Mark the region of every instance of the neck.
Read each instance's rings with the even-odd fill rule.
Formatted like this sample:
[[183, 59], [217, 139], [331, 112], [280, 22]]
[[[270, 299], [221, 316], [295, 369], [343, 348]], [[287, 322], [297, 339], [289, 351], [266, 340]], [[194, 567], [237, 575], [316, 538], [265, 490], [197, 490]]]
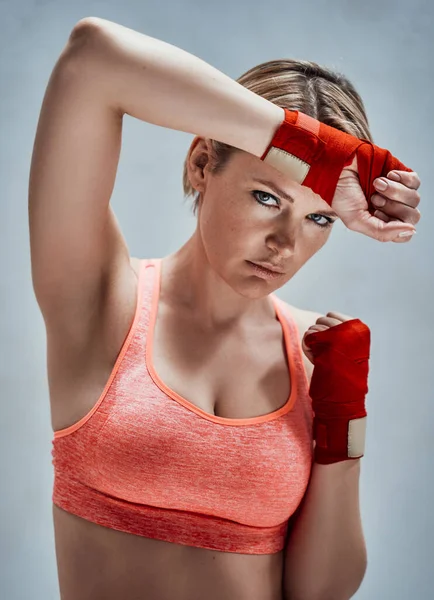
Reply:
[[211, 266], [208, 261], [199, 237], [196, 232], [180, 249], [162, 260], [161, 285], [160, 295], [161, 301], [185, 311], [201, 328], [209, 330], [220, 330], [256, 325], [275, 319], [275, 313], [273, 304], [269, 295], [253, 298], [244, 296], [234, 290]]

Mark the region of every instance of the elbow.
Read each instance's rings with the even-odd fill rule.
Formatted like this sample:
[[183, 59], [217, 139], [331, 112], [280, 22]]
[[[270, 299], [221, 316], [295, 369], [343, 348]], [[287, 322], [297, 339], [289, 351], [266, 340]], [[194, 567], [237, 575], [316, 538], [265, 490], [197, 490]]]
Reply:
[[85, 17], [77, 22], [73, 28], [70, 34], [70, 40], [74, 40], [83, 38], [83, 37], [100, 30], [102, 21], [97, 17]]
[[317, 594], [293, 595], [286, 595], [283, 600], [350, 600], [360, 587], [360, 583], [350, 592], [344, 592], [336, 590], [331, 590], [323, 592]]
[[360, 565], [358, 571], [352, 575], [352, 577], [347, 579], [343, 577], [341, 582], [337, 577], [334, 585], [330, 586], [330, 588], [318, 594], [313, 599], [304, 598], [304, 600], [349, 600], [354, 597], [354, 596], [359, 589], [365, 576], [367, 568], [366, 562]]
[[74, 75], [82, 75], [85, 69], [89, 69], [94, 60], [90, 59], [98, 54], [98, 49], [101, 43], [103, 28], [99, 18], [95, 17], [86, 17], [77, 22], [70, 33], [68, 40], [58, 60], [58, 67], [69, 76]]
[[73, 28], [69, 36], [67, 47], [71, 54], [81, 54], [85, 50], [94, 46], [96, 40], [97, 40], [101, 37], [101, 33], [104, 31], [103, 20], [96, 17], [86, 17], [77, 22]]
[[304, 586], [300, 586], [298, 590], [290, 590], [286, 589], [283, 598], [285, 600], [350, 600], [356, 593], [359, 589], [365, 576], [367, 568], [367, 561], [359, 564], [357, 569], [352, 571], [351, 576], [346, 572], [334, 577], [328, 586], [320, 589], [313, 589], [312, 580], [310, 581], [309, 590]]

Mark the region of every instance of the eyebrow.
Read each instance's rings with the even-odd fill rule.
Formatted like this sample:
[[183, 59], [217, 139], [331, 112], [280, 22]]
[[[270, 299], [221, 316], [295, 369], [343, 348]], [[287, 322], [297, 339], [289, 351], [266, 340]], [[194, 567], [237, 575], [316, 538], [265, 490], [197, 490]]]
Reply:
[[[295, 202], [294, 198], [288, 194], [271, 181], [264, 179], [253, 177], [252, 180], [265, 185], [272, 189], [274, 193], [288, 201], [292, 204]], [[332, 210], [325, 210], [321, 208], [319, 211], [322, 214], [339, 219], [338, 215]]]

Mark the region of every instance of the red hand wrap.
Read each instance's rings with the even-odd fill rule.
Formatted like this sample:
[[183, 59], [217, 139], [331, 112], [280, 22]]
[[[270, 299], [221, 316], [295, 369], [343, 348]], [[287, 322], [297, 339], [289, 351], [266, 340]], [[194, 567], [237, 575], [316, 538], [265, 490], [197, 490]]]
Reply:
[[364, 448], [367, 413], [365, 407], [365, 397], [368, 391], [368, 380], [370, 344], [370, 329], [358, 319], [353, 319], [325, 330], [310, 334], [303, 340], [314, 356], [314, 368], [309, 392], [311, 397], [314, 414], [314, 431], [313, 436], [316, 441], [314, 456], [315, 463], [327, 464], [364, 456]]
[[351, 163], [353, 158], [357, 154], [359, 180], [369, 206], [373, 208], [369, 200], [376, 191], [372, 183], [377, 177], [386, 176], [390, 170], [412, 171], [387, 151], [367, 140], [358, 138], [327, 125], [299, 111], [290, 111], [285, 109], [285, 118], [276, 131], [272, 140], [261, 159], [301, 184], [310, 188], [331, 205], [340, 175], [344, 167]]

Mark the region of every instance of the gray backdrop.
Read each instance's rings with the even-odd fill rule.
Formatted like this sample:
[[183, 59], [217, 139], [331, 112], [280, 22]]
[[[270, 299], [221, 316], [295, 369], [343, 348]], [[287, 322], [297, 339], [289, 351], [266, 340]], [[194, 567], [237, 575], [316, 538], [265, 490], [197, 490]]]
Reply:
[[[281, 1], [188, 0], [132, 1], [0, 0], [0, 116], [1, 124], [0, 167], [1, 357], [0, 502], [1, 516], [0, 597], [9, 600], [50, 600], [59, 599], [51, 508], [53, 474], [51, 462], [51, 429], [46, 368], [45, 328], [31, 285], [27, 203], [28, 179], [32, 147], [42, 99], [52, 69], [76, 21], [87, 16], [99, 16], [161, 39], [193, 53], [235, 79], [255, 64], [276, 58], [291, 57], [314, 60], [346, 73], [364, 98], [376, 144], [388, 148], [421, 176], [422, 217], [413, 240], [406, 244], [382, 244], [337, 224], [328, 244], [277, 294], [296, 306], [324, 313], [335, 310], [361, 319], [371, 327], [372, 345], [366, 455], [362, 460], [361, 509], [368, 550], [368, 570], [356, 599], [428, 600], [434, 597], [433, 543], [432, 410], [433, 331], [431, 309], [434, 299], [433, 236], [429, 231], [434, 215], [431, 194], [433, 179], [432, 156], [433, 28], [434, 4], [428, 0], [327, 0]], [[125, 115], [122, 152], [112, 203], [133, 257], [162, 257], [178, 249], [194, 231], [195, 219], [183, 199], [181, 181], [183, 160], [193, 135], [153, 126]]]

